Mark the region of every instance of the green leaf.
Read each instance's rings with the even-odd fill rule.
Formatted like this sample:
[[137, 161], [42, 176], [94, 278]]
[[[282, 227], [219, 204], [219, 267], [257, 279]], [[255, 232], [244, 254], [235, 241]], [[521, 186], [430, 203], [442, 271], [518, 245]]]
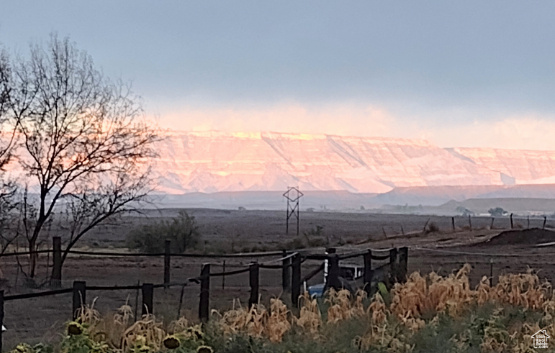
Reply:
[[383, 282], [379, 282], [377, 286], [381, 296], [384, 297], [386, 297], [389, 293], [387, 289], [385, 284]]

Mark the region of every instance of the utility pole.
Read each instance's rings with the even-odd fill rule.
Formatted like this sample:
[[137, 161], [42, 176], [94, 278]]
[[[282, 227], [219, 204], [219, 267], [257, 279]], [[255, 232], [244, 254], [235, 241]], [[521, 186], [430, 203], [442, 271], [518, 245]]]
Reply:
[[296, 187], [288, 187], [288, 189], [283, 195], [287, 201], [286, 224], [286, 235], [289, 231], [289, 221], [292, 216], [295, 216], [297, 221], [297, 235], [299, 235], [300, 215], [299, 199], [305, 195]]

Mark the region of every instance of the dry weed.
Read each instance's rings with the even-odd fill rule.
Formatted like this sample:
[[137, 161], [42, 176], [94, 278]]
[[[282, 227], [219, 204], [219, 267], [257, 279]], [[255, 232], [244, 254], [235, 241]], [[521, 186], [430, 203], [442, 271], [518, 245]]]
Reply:
[[349, 319], [352, 317], [351, 308], [351, 303], [350, 292], [346, 290], [335, 291], [334, 289], [330, 289], [327, 296], [325, 300], [326, 303], [329, 303], [328, 314], [328, 323], [337, 323], [337, 322]]
[[129, 300], [129, 295], [126, 300], [126, 303], [119, 308], [117, 310], [113, 318], [114, 323], [122, 327], [128, 327], [129, 323], [134, 319], [134, 316], [132, 307], [128, 304]]
[[376, 293], [371, 303], [368, 308], [368, 313], [372, 313], [371, 314], [372, 325], [379, 325], [384, 324], [387, 319], [388, 310], [382, 297], [379, 293]]
[[262, 304], [255, 304], [249, 309], [242, 307], [238, 300], [234, 301], [233, 309], [227, 311], [222, 314], [214, 310], [212, 313], [219, 317], [218, 321], [218, 325], [226, 335], [231, 335], [243, 333], [255, 338], [265, 337], [274, 342], [280, 342], [284, 334], [290, 330], [291, 326], [290, 317], [290, 313], [285, 304], [279, 299], [271, 299], [271, 303], [269, 312]]
[[[438, 332], [443, 329], [439, 325], [441, 313], [457, 318], [469, 308], [469, 304], [483, 305], [487, 303], [507, 304], [544, 313], [538, 323], [512, 321], [510, 327], [503, 327], [500, 323], [508, 317], [500, 305], [483, 326], [480, 347], [481, 352], [530, 352], [530, 336], [541, 328], [546, 329], [549, 335], [555, 338], [555, 301], [550, 283], [541, 283], [539, 277], [530, 271], [524, 274], [512, 274], [500, 276], [496, 286], [490, 286], [488, 277], [483, 277], [475, 290], [470, 289], [468, 275], [471, 267], [465, 264], [459, 271], [445, 277], [433, 272], [424, 276], [416, 272], [411, 274], [405, 283], [395, 285], [391, 292], [391, 306], [386, 304], [380, 292], [376, 293], [367, 308], [365, 304], [366, 292], [358, 291], [354, 299], [347, 290], [328, 291], [325, 301], [329, 305], [327, 313], [327, 324], [335, 324], [342, 321], [357, 318], [368, 321], [369, 327], [365, 334], [354, 339], [351, 344], [359, 351], [376, 348], [388, 352], [411, 352], [416, 347], [407, 343], [416, 332], [427, 326]], [[85, 326], [93, 339], [111, 343], [111, 348], [118, 352], [134, 352], [144, 350], [158, 351], [163, 348], [164, 339], [173, 346], [188, 341], [194, 348], [205, 344], [201, 325], [191, 326], [189, 321], [184, 317], [170, 323], [167, 330], [150, 314], [133, 324], [133, 309], [126, 303], [109, 319], [102, 320], [95, 306], [96, 298], [92, 303], [81, 308], [78, 313], [77, 325], [73, 330], [82, 332]], [[263, 338], [273, 342], [281, 342], [284, 336], [294, 325], [317, 342], [323, 341], [324, 324], [318, 302], [306, 293], [298, 300], [301, 306], [298, 317], [294, 316], [280, 299], [271, 299], [269, 309], [258, 303], [249, 308], [243, 307], [237, 299], [233, 303], [233, 308], [223, 313], [213, 311], [215, 323], [226, 336], [244, 334], [254, 338]], [[476, 338], [471, 328], [450, 337], [449, 343], [454, 344], [459, 351], [467, 351]], [[434, 318], [426, 323], [422, 318], [423, 314], [436, 312]]]
[[354, 301], [351, 298], [351, 293], [347, 290], [336, 291], [331, 288], [325, 301], [330, 304], [328, 311], [328, 323], [335, 323], [355, 317], [357, 317], [365, 315], [364, 301], [368, 295], [362, 290], [357, 291]]
[[229, 310], [222, 314], [217, 313], [220, 315], [219, 325], [223, 330], [224, 334], [229, 335], [236, 334], [240, 332], [246, 333], [253, 337], [262, 337], [264, 330], [266, 320], [268, 316], [267, 311], [263, 305], [257, 304], [253, 305], [250, 309], [243, 308], [238, 300], [234, 300], [233, 309]]
[[289, 315], [290, 313], [285, 304], [281, 300], [276, 298], [277, 299], [271, 299], [270, 303], [270, 315], [267, 320], [266, 327], [266, 335], [270, 341], [275, 342], [281, 342], [284, 334], [289, 331], [291, 327], [291, 323], [289, 321]]
[[437, 311], [441, 312], [446, 311], [453, 316], [458, 316], [468, 303], [472, 302], [475, 293], [470, 289], [468, 275], [471, 265], [465, 264], [458, 272], [447, 277], [443, 277], [434, 272], [432, 272], [425, 277], [416, 272], [410, 275], [406, 283], [396, 283], [392, 291], [393, 295], [391, 307], [392, 312], [396, 314], [400, 319], [419, 318], [424, 313], [428, 311]]
[[162, 327], [162, 323], [157, 321], [153, 315], [145, 315], [142, 319], [136, 322], [124, 331], [121, 339], [121, 343], [120, 347], [124, 352], [134, 347], [150, 347], [156, 350], [160, 350], [162, 345], [163, 340], [166, 334]]
[[306, 291], [300, 299], [300, 303], [302, 303], [299, 314], [299, 317], [294, 320], [295, 324], [300, 327], [306, 332], [314, 336], [318, 334], [319, 330], [322, 325], [322, 320], [321, 313], [316, 300], [311, 298], [310, 297]]
[[189, 327], [189, 321], [184, 317], [180, 317], [179, 319], [171, 322], [168, 328], [168, 331], [173, 334], [186, 331]]
[[529, 309], [535, 310], [542, 309], [547, 302], [551, 299], [551, 285], [546, 282], [541, 284], [537, 274], [533, 274], [530, 269], [526, 274], [509, 274], [500, 276], [497, 285], [491, 289], [491, 300], [496, 300]]
[[99, 312], [94, 308], [96, 302], [98, 298], [94, 298], [91, 304], [82, 306], [78, 309], [77, 314], [76, 321], [82, 324], [84, 324], [91, 328], [97, 325], [101, 320], [101, 316]]

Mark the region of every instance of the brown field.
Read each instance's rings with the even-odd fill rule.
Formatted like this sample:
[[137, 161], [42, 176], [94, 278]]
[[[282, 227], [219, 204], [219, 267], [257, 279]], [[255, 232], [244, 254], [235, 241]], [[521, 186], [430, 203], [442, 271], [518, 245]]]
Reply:
[[[456, 218], [456, 232], [451, 231], [451, 217], [373, 214], [363, 213], [303, 212], [301, 216], [301, 236], [318, 225], [323, 227], [323, 239], [329, 239], [332, 245], [342, 244], [341, 252], [370, 248], [374, 249], [409, 246], [409, 272], [414, 271], [448, 273], [466, 263], [474, 265], [471, 280], [475, 285], [482, 276], [489, 276], [491, 258], [494, 278], [504, 272], [524, 272], [529, 267], [540, 271], [540, 276], [554, 282], [555, 276], [554, 248], [548, 247], [535, 248], [536, 232], [524, 232], [506, 241], [500, 238], [490, 244], [485, 242], [509, 227], [509, 218], [496, 219], [493, 229], [489, 229], [491, 218], [472, 218], [473, 231], [469, 226], [467, 218]], [[274, 250], [284, 248], [296, 238], [294, 224], [290, 228], [290, 235], [285, 235], [285, 212], [269, 211], [241, 211], [193, 209], [188, 212], [197, 218], [203, 238], [198, 252], [238, 252]], [[5, 347], [12, 347], [19, 342], [55, 342], [60, 340], [61, 327], [71, 316], [71, 293], [55, 296], [6, 302], [4, 323], [9, 329], [4, 334]], [[138, 283], [161, 283], [163, 278], [163, 258], [156, 258], [71, 256], [64, 265], [64, 287], [70, 287], [74, 280], [84, 280], [89, 285], [134, 285]], [[133, 227], [165, 217], [175, 217], [178, 210], [147, 211], [145, 215], [128, 217], [116, 224], [96, 230], [82, 244], [82, 249], [127, 251], [123, 248], [127, 231]], [[211, 307], [217, 309], [230, 308], [235, 297], [245, 304], [249, 296], [248, 273], [224, 278], [220, 277], [211, 279]], [[202, 263], [211, 263], [213, 272], [222, 271], [223, 259], [172, 258], [172, 282], [184, 282], [188, 278], [198, 276]], [[49, 288], [30, 289], [18, 267], [16, 258], [0, 258], [0, 264], [4, 279], [2, 283], [6, 295], [44, 290]], [[98, 296], [95, 307], [104, 313], [115, 310], [127, 301], [136, 308], [137, 291], [87, 292], [88, 303]], [[168, 321], [176, 319], [181, 288], [155, 289], [154, 314]], [[281, 270], [262, 269], [260, 275], [262, 302], [281, 295]], [[199, 289], [197, 284], [191, 283], [183, 289], [183, 306], [181, 313], [192, 319], [197, 317]], [[50, 270], [51, 257], [41, 256], [36, 283], [44, 282]], [[226, 270], [247, 266], [252, 258], [232, 259], [226, 260]], [[439, 231], [425, 234], [421, 231], [427, 222], [438, 226]], [[320, 263], [312, 261], [303, 263], [303, 272], [307, 273]], [[541, 227], [544, 219], [531, 219], [530, 227]], [[515, 220], [515, 224], [527, 227], [527, 220]], [[314, 248], [313, 252], [323, 252], [324, 248]], [[26, 259], [20, 258], [21, 264], [25, 269]], [[287, 294], [283, 294], [285, 301], [291, 300]], [[321, 281], [321, 276], [310, 283]], [[273, 259], [265, 257], [262, 262]]]

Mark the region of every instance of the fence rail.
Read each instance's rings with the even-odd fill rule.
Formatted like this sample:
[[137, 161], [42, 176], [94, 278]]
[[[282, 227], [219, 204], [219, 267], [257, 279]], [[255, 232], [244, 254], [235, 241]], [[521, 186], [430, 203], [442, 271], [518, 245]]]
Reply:
[[[192, 283], [199, 285], [200, 293], [198, 314], [202, 321], [208, 320], [210, 309], [210, 278], [222, 277], [222, 288], [225, 288], [225, 277], [247, 273], [250, 289], [248, 303], [252, 305], [257, 302], [260, 284], [260, 269], [282, 270], [281, 284], [284, 291], [290, 292], [293, 306], [298, 306], [302, 285], [324, 271], [325, 288], [340, 288], [341, 261], [358, 258], [363, 258], [363, 277], [364, 289], [370, 291], [376, 282], [383, 281], [389, 286], [406, 279], [407, 272], [408, 248], [374, 249], [342, 248], [346, 253], [337, 254], [329, 251], [325, 254], [315, 253], [305, 250], [278, 251], [221, 255], [211, 254], [195, 254], [171, 253], [169, 241], [165, 243], [164, 252], [158, 253], [89, 251], [74, 250], [63, 251], [61, 237], [53, 237], [52, 249], [1, 253], [0, 258], [38, 254], [53, 254], [52, 277], [53, 288], [62, 284], [62, 253], [77, 256], [110, 257], [162, 257], [164, 262], [163, 282], [155, 284], [147, 283], [140, 285], [118, 286], [87, 286], [85, 282], [75, 281], [72, 288], [62, 288], [42, 292], [6, 295], [0, 290], [0, 324], [3, 324], [5, 302], [73, 293], [73, 317], [86, 301], [86, 292], [91, 291], [130, 290], [142, 291], [142, 313], [152, 313], [154, 290], [160, 288], [181, 287], [180, 311], [184, 287]], [[202, 265], [199, 276], [187, 278], [185, 282], [171, 282], [171, 258], [224, 259], [254, 259], [249, 265], [238, 265], [242, 268], [227, 270], [225, 260], [222, 272], [211, 272], [211, 264], [207, 263]], [[531, 256], [518, 254], [480, 253], [434, 248], [415, 248], [410, 251], [431, 252], [476, 256], [499, 257]], [[323, 261], [318, 267], [303, 275], [302, 266], [307, 261]], [[535, 217], [518, 218], [511, 214], [508, 218], [512, 229], [516, 229], [514, 220], [527, 220], [529, 229], [531, 220], [538, 219]], [[499, 218], [491, 217], [491, 229]], [[455, 217], [452, 217], [452, 230], [456, 230]], [[472, 217], [468, 217], [468, 225], [472, 230]], [[543, 217], [542, 229], [546, 227], [547, 218]], [[259, 262], [259, 258], [278, 257]], [[0, 353], [2, 348], [2, 335], [0, 331]], [[227, 264], [228, 268], [239, 266], [232, 264]], [[375, 262], [387, 261], [376, 266]], [[492, 263], [490, 259], [490, 272], [492, 272]]]
[[[169, 255], [172, 257], [195, 258], [253, 258], [268, 257], [281, 255], [283, 251], [266, 252], [227, 254], [204, 254], [182, 253], [168, 253], [164, 252], [160, 253], [147, 253], [125, 252], [113, 252], [91, 251], [70, 250], [66, 252], [71, 255], [101, 256], [104, 257], [162, 257]], [[52, 254], [57, 250], [53, 249], [44, 249], [46, 250], [41, 250], [17, 252], [5, 252], [0, 254], [0, 257], [24, 256], [34, 254]]]
[[[164, 282], [159, 284], [145, 283], [141, 285], [115, 286], [87, 286], [85, 281], [75, 281], [72, 288], [65, 288], [40, 292], [11, 295], [4, 295], [4, 291], [0, 291], [0, 325], [3, 324], [5, 302], [72, 293], [73, 320], [77, 318], [80, 310], [86, 303], [86, 294], [90, 291], [135, 290], [142, 292], [142, 314], [153, 314], [153, 304], [154, 288], [167, 288], [177, 286], [182, 287], [179, 312], [181, 307], [183, 288], [190, 283], [200, 283], [199, 314], [199, 319], [205, 323], [209, 318], [210, 306], [210, 278], [215, 277], [223, 277], [249, 273], [249, 307], [258, 302], [260, 282], [260, 269], [282, 269], [282, 286], [284, 290], [290, 290], [293, 306], [297, 307], [302, 284], [323, 271], [327, 264], [329, 264], [329, 273], [325, 279], [327, 288], [341, 288], [339, 266], [341, 260], [364, 257], [364, 272], [365, 290], [369, 289], [375, 274], [383, 266], [372, 270], [372, 259], [379, 261], [390, 259], [387, 265], [390, 271], [395, 273], [387, 277], [396, 280], [403, 280], [402, 274], [406, 275], [406, 257], [402, 258], [397, 254], [407, 254], [407, 248], [395, 249], [390, 249], [388, 254], [379, 256], [372, 253], [371, 249], [343, 254], [339, 255], [329, 249], [327, 254], [304, 254], [286, 251], [270, 253], [274, 256], [281, 255], [278, 259], [270, 260], [265, 263], [254, 262], [243, 268], [230, 271], [211, 272], [209, 263], [203, 264], [199, 277], [188, 278], [185, 282], [170, 282], [169, 263], [166, 259], [174, 254], [164, 253], [165, 261]], [[325, 260], [322, 264], [301, 278], [301, 264], [308, 260]], [[0, 353], [2, 349], [2, 335], [0, 331]], [[90, 254], [93, 252], [77, 252], [81, 254]], [[112, 255], [114, 253], [99, 253]]]
[[6, 301], [35, 298], [39, 297], [50, 296], [59, 294], [63, 294], [72, 292], [72, 288], [65, 288], [67, 289], [63, 289], [47, 291], [35, 293], [29, 293], [19, 294], [15, 295], [3, 296], [3, 300]]
[[[248, 302], [251, 307], [258, 301], [260, 285], [260, 269], [282, 270], [282, 287], [284, 291], [290, 291], [293, 306], [298, 307], [302, 284], [311, 279], [328, 267], [328, 273], [324, 275], [326, 288], [333, 288], [337, 289], [341, 287], [339, 266], [341, 261], [360, 257], [364, 258], [364, 288], [368, 291], [377, 274], [383, 272], [384, 266], [372, 270], [372, 260], [379, 261], [388, 260], [389, 272], [394, 273], [386, 276], [388, 280], [401, 281], [406, 275], [406, 254], [403, 260], [398, 255], [407, 253], [407, 248], [397, 249], [358, 250], [336, 255], [335, 249], [328, 249], [326, 254], [319, 254], [295, 251], [287, 251], [240, 254], [218, 255], [188, 254], [174, 254], [169, 251], [171, 245], [166, 240], [164, 253], [149, 254], [145, 253], [126, 253], [79, 251], [71, 250], [67, 252], [73, 255], [119, 257], [163, 257], [164, 263], [163, 283], [119, 286], [87, 286], [85, 281], [74, 281], [72, 288], [61, 288], [42, 292], [6, 295], [0, 290], [0, 325], [4, 324], [4, 302], [72, 293], [72, 318], [76, 319], [81, 308], [85, 305], [87, 292], [94, 291], [135, 290], [142, 292], [142, 314], [153, 314], [154, 289], [159, 288], [182, 287], [178, 312], [180, 313], [184, 287], [192, 283], [199, 284], [200, 293], [198, 314], [201, 321], [205, 322], [209, 319], [210, 305], [210, 278], [222, 277], [222, 287], [226, 277], [247, 273], [250, 288]], [[186, 282], [171, 282], [170, 261], [172, 257], [215, 258], [252, 258], [257, 259], [242, 268], [226, 271], [224, 262], [222, 272], [212, 272], [210, 263], [203, 264], [198, 277], [187, 278]], [[0, 254], [0, 257], [19, 256], [34, 254], [54, 254], [53, 259], [52, 287], [57, 288], [62, 284], [61, 241], [60, 237], [53, 237], [53, 250], [41, 250]], [[322, 264], [302, 277], [302, 264], [310, 260], [323, 261]], [[258, 263], [258, 258], [281, 256], [278, 258]], [[2, 350], [2, 335], [0, 331], [0, 353]], [[388, 252], [383, 255], [377, 255], [376, 252]]]

